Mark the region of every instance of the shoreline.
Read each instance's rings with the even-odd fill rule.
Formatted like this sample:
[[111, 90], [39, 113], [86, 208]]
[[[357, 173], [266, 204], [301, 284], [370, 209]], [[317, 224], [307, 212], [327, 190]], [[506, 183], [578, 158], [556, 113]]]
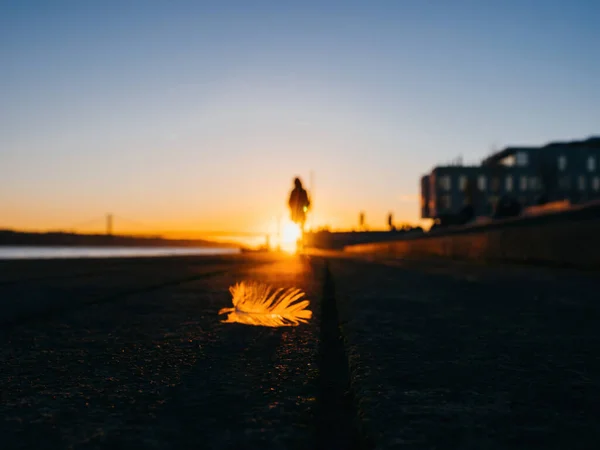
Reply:
[[177, 257], [203, 257], [237, 255], [242, 253], [242, 249], [233, 247], [151, 247], [117, 246], [113, 247], [103, 246], [0, 246], [0, 261], [31, 261], [35, 260], [48, 261], [79, 260], [105, 260], [139, 258], [143, 259]]
[[8, 246], [15, 247], [23, 246], [34, 247], [58, 246], [63, 247], [190, 247], [225, 248], [240, 247], [237, 243], [198, 239], [170, 239], [159, 236], [141, 236], [94, 234], [82, 234], [63, 232], [48, 232], [42, 233], [5, 230], [0, 230], [0, 248]]

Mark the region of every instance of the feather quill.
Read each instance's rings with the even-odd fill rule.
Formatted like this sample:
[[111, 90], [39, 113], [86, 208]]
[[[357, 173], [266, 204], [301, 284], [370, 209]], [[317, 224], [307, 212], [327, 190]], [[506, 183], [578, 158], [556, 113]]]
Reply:
[[294, 288], [282, 289], [284, 288], [274, 289], [269, 285], [253, 282], [240, 282], [229, 288], [232, 298], [233, 307], [220, 309], [219, 315], [228, 313], [227, 319], [221, 321], [225, 323], [231, 323], [236, 322], [250, 325], [272, 327], [295, 326], [308, 321], [312, 316], [312, 312], [305, 308], [311, 303], [307, 300], [298, 301], [305, 295], [300, 289]]

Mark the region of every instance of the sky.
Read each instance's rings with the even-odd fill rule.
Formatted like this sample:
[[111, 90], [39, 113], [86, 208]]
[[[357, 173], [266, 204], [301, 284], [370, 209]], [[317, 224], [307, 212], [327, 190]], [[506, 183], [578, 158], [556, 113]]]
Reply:
[[361, 210], [371, 228], [385, 228], [389, 211], [397, 222], [419, 223], [419, 176], [461, 155], [466, 163], [478, 163], [493, 150], [512, 145], [540, 145], [552, 140], [578, 139], [600, 134], [600, 1], [509, 0], [493, 2], [459, 0], [221, 1], [62, 1], [0, 0], [0, 228], [35, 229], [70, 229], [82, 223], [101, 229], [105, 213], [115, 214], [115, 232], [265, 231], [283, 214], [294, 175], [300, 175], [307, 187], [313, 171], [314, 213], [309, 223], [341, 230], [356, 227]]

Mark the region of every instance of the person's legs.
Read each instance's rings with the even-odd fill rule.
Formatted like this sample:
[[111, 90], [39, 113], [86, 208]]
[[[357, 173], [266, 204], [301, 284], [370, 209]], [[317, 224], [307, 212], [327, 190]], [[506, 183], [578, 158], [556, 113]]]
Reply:
[[298, 239], [297, 240], [297, 250], [299, 253], [299, 251], [303, 250], [304, 244], [305, 223], [305, 217], [301, 217], [298, 223], [298, 224], [300, 231], [300, 235]]

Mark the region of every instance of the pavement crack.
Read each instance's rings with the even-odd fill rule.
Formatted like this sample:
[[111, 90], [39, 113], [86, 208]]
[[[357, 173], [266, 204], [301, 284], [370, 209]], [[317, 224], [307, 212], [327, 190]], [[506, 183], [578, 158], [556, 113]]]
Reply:
[[354, 396], [351, 389], [350, 371], [339, 320], [334, 282], [326, 262], [325, 269], [323, 291], [320, 334], [321, 341], [319, 355], [320, 380], [318, 394], [319, 405], [316, 416], [317, 449], [363, 450], [371, 448], [367, 440], [360, 431], [358, 413]]

